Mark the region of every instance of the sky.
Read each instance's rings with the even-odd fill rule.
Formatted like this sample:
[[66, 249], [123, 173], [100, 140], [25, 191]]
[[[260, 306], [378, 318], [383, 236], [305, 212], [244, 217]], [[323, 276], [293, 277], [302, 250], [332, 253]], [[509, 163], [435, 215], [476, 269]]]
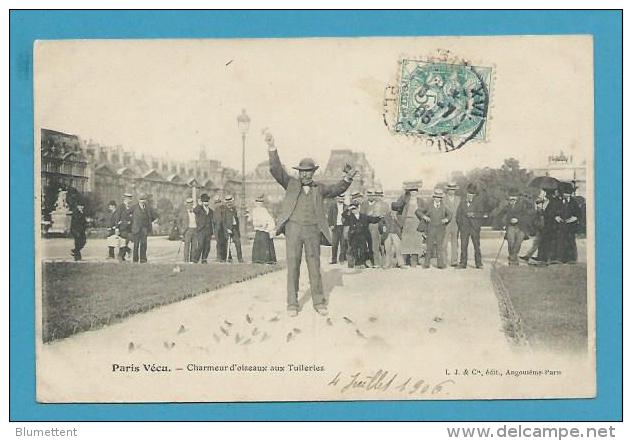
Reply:
[[[507, 156], [517, 158], [524, 166], [544, 166], [549, 155], [563, 151], [574, 156], [575, 162], [592, 161], [593, 138], [592, 41], [589, 36], [541, 37], [468, 37], [217, 40], [106, 40], [38, 41], [35, 50], [35, 109], [36, 129], [42, 127], [78, 135], [105, 145], [118, 145], [136, 152], [182, 160], [194, 159], [204, 145], [208, 156], [236, 169], [241, 170], [241, 139], [235, 118], [245, 108], [252, 121], [246, 144], [246, 172], [268, 158], [262, 134], [265, 129], [274, 134], [281, 159], [290, 167], [308, 155], [324, 166], [332, 149], [345, 148], [364, 152], [385, 189], [399, 189], [403, 180], [420, 179], [429, 184], [444, 179], [452, 171], [483, 167], [499, 167]], [[439, 49], [444, 49], [477, 65], [493, 67], [493, 74], [486, 142], [470, 142], [457, 152], [431, 153], [423, 142], [391, 133], [382, 122], [384, 88], [398, 83], [399, 60], [405, 58], [426, 59]]]

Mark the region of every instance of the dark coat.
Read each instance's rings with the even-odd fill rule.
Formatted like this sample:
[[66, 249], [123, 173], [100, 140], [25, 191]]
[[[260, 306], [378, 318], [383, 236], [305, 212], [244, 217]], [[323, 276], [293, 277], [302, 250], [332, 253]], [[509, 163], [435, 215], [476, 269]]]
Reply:
[[[498, 216], [503, 227], [516, 226], [528, 236], [529, 235], [531, 214], [522, 201], [518, 200], [513, 207], [509, 203], [506, 205], [499, 211]], [[511, 219], [517, 219], [517, 223], [512, 223]]]
[[457, 218], [457, 223], [461, 231], [479, 231], [482, 225], [483, 219], [487, 218], [487, 214], [482, 200], [480, 196], [475, 196], [468, 208], [466, 198], [462, 199], [456, 214]]
[[204, 233], [212, 235], [213, 231], [213, 223], [214, 214], [213, 210], [209, 207], [209, 213], [207, 214], [202, 206], [198, 205], [193, 210], [196, 216], [196, 220], [197, 230], [198, 233]]
[[232, 207], [224, 206], [222, 212], [222, 220], [221, 220], [224, 231], [227, 235], [227, 230], [231, 230], [233, 236], [240, 236], [240, 226], [238, 213], [236, 208]]
[[139, 234], [144, 228], [148, 234], [152, 229], [152, 222], [158, 218], [154, 211], [149, 205], [150, 204], [145, 204], [145, 208], [141, 210], [140, 204], [135, 204], [132, 208], [132, 223], [131, 230], [132, 234]]
[[84, 214], [78, 210], [72, 212], [70, 227], [70, 232], [73, 237], [85, 236], [85, 231], [87, 226], [87, 222]]
[[[302, 190], [300, 182], [297, 178], [291, 177], [282, 166], [277, 150], [270, 150], [269, 154], [270, 172], [275, 179], [286, 191], [285, 195], [281, 203], [277, 225], [277, 235], [283, 233], [285, 229], [285, 225], [294, 211], [299, 195]], [[330, 185], [313, 182], [313, 198], [317, 224], [328, 245], [332, 243], [332, 238], [325, 212], [323, 199], [335, 197], [345, 192], [352, 182], [343, 179], [336, 183]]]
[[[445, 231], [447, 225], [451, 220], [453, 215], [443, 202], [440, 203], [439, 207], [435, 208], [433, 200], [416, 210], [416, 215], [420, 221], [418, 231], [423, 232], [433, 230], [441, 232]], [[430, 222], [426, 222], [423, 218], [423, 216], [427, 216], [430, 218]], [[444, 219], [448, 219], [446, 223], [443, 222]]]
[[223, 214], [225, 207], [223, 204], [214, 204], [213, 211], [213, 230], [218, 240], [225, 238], [226, 232], [223, 225], [223, 220], [224, 214]]
[[105, 220], [105, 224], [109, 231], [113, 234], [115, 229], [118, 228], [118, 207], [112, 212], [107, 212]]
[[131, 232], [132, 220], [132, 211], [133, 207], [127, 208], [123, 203], [117, 207], [115, 214], [116, 227], [120, 229], [119, 230], [122, 236], [124, 237]]
[[[329, 204], [327, 218], [329, 227], [333, 227], [337, 225], [336, 224], [338, 213], [338, 205], [337, 201], [334, 200]], [[343, 215], [348, 210], [348, 206], [347, 205], [343, 203]], [[343, 221], [344, 223], [344, 218]]]
[[395, 212], [390, 212], [384, 217], [379, 221], [378, 228], [379, 233], [382, 235], [382, 241], [384, 241], [389, 234], [396, 234], [400, 239], [402, 235], [402, 225]]

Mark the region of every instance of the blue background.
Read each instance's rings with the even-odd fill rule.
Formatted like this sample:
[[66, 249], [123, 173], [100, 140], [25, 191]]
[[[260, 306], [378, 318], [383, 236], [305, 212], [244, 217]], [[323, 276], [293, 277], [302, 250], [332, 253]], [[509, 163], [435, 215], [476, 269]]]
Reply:
[[[99, 420], [459, 420], [622, 420], [622, 66], [622, 13], [618, 11], [355, 11], [334, 12], [258, 11], [239, 12], [197, 11], [12, 11], [10, 17], [10, 299], [10, 419], [14, 421]], [[33, 204], [28, 202], [33, 196], [33, 140], [32, 50], [35, 39], [118, 38], [191, 38], [355, 36], [491, 35], [538, 34], [592, 34], [594, 38], [595, 72], [595, 160], [596, 210], [598, 398], [583, 400], [536, 400], [376, 402], [205, 404], [115, 404], [77, 405], [39, 404], [35, 402], [34, 269]]]

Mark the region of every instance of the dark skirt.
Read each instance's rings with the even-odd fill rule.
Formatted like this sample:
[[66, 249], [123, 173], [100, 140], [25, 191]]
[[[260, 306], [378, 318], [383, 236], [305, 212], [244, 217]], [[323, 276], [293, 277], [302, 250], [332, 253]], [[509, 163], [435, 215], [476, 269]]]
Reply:
[[269, 233], [261, 231], [256, 231], [253, 244], [252, 257], [253, 263], [262, 263], [266, 264], [271, 263], [276, 263], [276, 254], [273, 239], [271, 239]]

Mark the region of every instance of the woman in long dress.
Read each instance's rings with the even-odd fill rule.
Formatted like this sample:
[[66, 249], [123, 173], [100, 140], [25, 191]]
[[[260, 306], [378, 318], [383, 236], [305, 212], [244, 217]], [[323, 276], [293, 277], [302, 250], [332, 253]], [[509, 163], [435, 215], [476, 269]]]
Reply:
[[275, 221], [263, 204], [264, 199], [263, 195], [255, 199], [255, 207], [252, 213], [253, 224], [255, 231], [252, 254], [252, 259], [253, 263], [273, 264], [277, 262], [273, 239], [275, 228]]

